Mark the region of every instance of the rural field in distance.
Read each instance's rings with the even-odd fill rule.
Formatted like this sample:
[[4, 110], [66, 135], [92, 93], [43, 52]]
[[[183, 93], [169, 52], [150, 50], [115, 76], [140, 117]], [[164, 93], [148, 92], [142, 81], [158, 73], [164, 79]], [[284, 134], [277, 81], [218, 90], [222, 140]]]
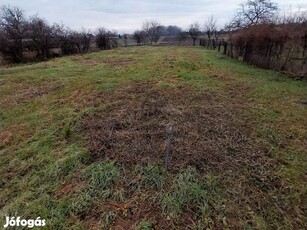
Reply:
[[[77, 55], [54, 59], [40, 63], [15, 65], [11, 67], [0, 67], [0, 226], [4, 225], [4, 215], [46, 218], [46, 229], [307, 229], [307, 82], [295, 80], [278, 72], [256, 68], [221, 55], [217, 52], [199, 47], [147, 47], [122, 48], [83, 55]], [[167, 143], [171, 138], [168, 171], [164, 167]], [[172, 140], [168, 131], [173, 128]]]

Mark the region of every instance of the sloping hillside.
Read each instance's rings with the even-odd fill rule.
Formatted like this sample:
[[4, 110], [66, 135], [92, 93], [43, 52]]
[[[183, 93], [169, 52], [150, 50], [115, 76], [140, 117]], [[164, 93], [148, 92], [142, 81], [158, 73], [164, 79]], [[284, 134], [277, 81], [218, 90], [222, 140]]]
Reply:
[[[20, 216], [34, 219], [38, 216], [46, 220], [46, 229], [200, 229], [212, 228], [301, 229], [306, 228], [307, 204], [306, 182], [307, 168], [307, 82], [296, 81], [273, 71], [258, 69], [221, 56], [217, 52], [191, 47], [175, 47], [144, 47], [124, 48], [78, 56], [65, 57], [35, 64], [19, 65], [0, 70], [0, 225], [4, 224], [5, 216]], [[164, 167], [168, 145], [170, 149], [168, 171]]]

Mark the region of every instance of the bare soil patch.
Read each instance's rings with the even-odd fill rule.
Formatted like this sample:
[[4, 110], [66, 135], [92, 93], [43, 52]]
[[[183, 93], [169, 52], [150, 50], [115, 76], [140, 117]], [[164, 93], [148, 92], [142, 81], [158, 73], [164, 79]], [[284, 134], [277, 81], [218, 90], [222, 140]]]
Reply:
[[74, 193], [79, 190], [80, 190], [85, 186], [85, 182], [83, 181], [75, 181], [71, 183], [65, 182], [59, 189], [55, 191], [55, 196], [59, 199], [63, 197]]

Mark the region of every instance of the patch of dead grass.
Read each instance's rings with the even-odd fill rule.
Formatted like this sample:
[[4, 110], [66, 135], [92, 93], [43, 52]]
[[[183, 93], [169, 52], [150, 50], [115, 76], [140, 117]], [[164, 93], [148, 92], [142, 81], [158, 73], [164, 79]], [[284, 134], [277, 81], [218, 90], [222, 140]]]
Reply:
[[19, 124], [15, 124], [8, 127], [1, 131], [0, 132], [0, 149], [17, 143], [27, 138], [31, 137], [31, 135], [33, 134], [29, 133], [28, 125], [24, 124], [25, 123], [21, 123]]
[[[111, 94], [93, 94], [87, 102], [96, 106], [108, 104], [103, 112], [92, 113], [84, 118], [84, 131], [88, 138], [88, 147], [94, 161], [108, 159], [119, 162], [124, 169], [130, 170], [137, 165], [163, 165], [165, 157], [165, 149], [167, 138], [167, 128], [171, 126], [174, 130], [174, 137], [171, 148], [170, 173], [176, 173], [185, 168], [193, 166], [201, 173], [212, 172], [222, 181], [226, 188], [225, 195], [233, 205], [238, 207], [237, 211], [228, 213], [230, 219], [236, 224], [240, 219], [248, 218], [244, 213], [248, 207], [263, 216], [270, 215], [267, 207], [279, 207], [274, 209], [278, 216], [285, 211], [291, 216], [290, 208], [283, 201], [282, 195], [286, 191], [276, 173], [280, 168], [279, 162], [271, 157], [269, 147], [256, 141], [252, 121], [245, 111], [249, 106], [242, 96], [243, 92], [249, 89], [235, 85], [228, 85], [225, 100], [213, 91], [201, 92], [191, 86], [179, 87], [173, 87], [166, 89], [156, 88], [157, 82], [152, 81], [148, 82], [135, 82], [125, 85]], [[143, 211], [147, 208], [154, 207], [152, 203], [142, 208], [143, 203], [139, 203], [138, 208]]]
[[155, 88], [156, 81], [143, 83], [137, 82], [123, 87], [108, 97], [96, 95], [96, 100], [90, 99], [95, 106], [98, 100], [103, 104], [107, 101], [109, 105], [103, 113], [91, 114], [85, 118], [85, 128], [88, 133], [90, 150], [94, 158], [106, 157], [118, 161], [126, 166], [147, 163], [160, 164], [164, 162], [165, 148], [165, 142], [167, 138], [167, 127], [172, 126], [175, 131], [171, 162], [171, 168], [177, 172], [183, 166], [191, 165], [202, 168], [199, 164], [203, 161], [206, 166], [213, 164], [226, 164], [232, 168], [232, 163], [228, 162], [227, 157], [242, 152], [247, 148], [251, 148], [248, 143], [250, 131], [245, 122], [237, 116], [240, 112], [235, 104], [228, 103], [208, 92], [195, 93], [195, 89], [191, 87], [177, 88], [175, 87], [165, 90]]
[[137, 60], [133, 58], [118, 59], [119, 58], [113, 59], [108, 59], [90, 58], [74, 58], [74, 59], [83, 65], [88, 67], [92, 67], [98, 65], [106, 65], [112, 67], [124, 67], [128, 66], [137, 62]]
[[71, 183], [67, 182], [66, 182], [62, 185], [55, 191], [55, 195], [57, 199], [59, 199], [65, 196], [71, 195], [72, 194], [76, 192], [81, 190], [87, 184], [83, 181], [76, 181]]
[[64, 87], [64, 85], [59, 82], [55, 80], [44, 80], [44, 81], [35, 86], [27, 84], [28, 83], [23, 82], [21, 87], [15, 91], [12, 95], [7, 96], [0, 100], [0, 106], [14, 106], [19, 104], [28, 102], [33, 99], [38, 98], [53, 92], [60, 89]]

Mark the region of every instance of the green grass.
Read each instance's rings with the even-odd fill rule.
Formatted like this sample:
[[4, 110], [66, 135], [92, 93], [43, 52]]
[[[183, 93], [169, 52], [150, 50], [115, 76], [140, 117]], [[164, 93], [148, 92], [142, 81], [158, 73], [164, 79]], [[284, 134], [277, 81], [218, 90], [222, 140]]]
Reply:
[[112, 163], [106, 164], [98, 163], [97, 163], [90, 165], [86, 170], [85, 175], [86, 173], [86, 178], [89, 182], [89, 191], [91, 198], [96, 197], [101, 199], [105, 199], [109, 197], [112, 193], [111, 187], [112, 185], [120, 175], [119, 171], [116, 166]]
[[136, 226], [136, 228], [134, 229], [139, 230], [149, 230], [153, 229], [153, 224], [147, 221], [143, 220]]
[[142, 180], [141, 181], [141, 187], [146, 189], [151, 188], [158, 189], [156, 190], [161, 190], [164, 184], [165, 184], [166, 176], [166, 171], [162, 168], [159, 166], [149, 166], [145, 167], [140, 167], [140, 169], [137, 169], [137, 174], [141, 176]]
[[217, 181], [211, 176], [207, 175], [207, 177], [202, 180], [198, 179], [199, 175], [194, 168], [189, 168], [184, 171], [176, 176], [171, 183], [171, 188], [169, 192], [161, 194], [162, 198], [162, 208], [163, 212], [173, 218], [176, 217], [190, 206], [194, 206], [198, 209], [195, 211], [198, 216], [210, 215], [210, 202], [211, 198], [217, 199], [218, 195], [216, 193], [216, 187]]
[[[259, 69], [222, 56], [216, 52], [197, 47], [130, 47], [78, 56], [63, 57], [40, 63], [25, 64], [0, 68], [0, 225], [4, 224], [4, 216], [11, 215], [33, 218], [39, 216], [47, 220], [47, 229], [67, 229], [110, 228], [121, 218], [129, 218], [129, 213], [138, 202], [155, 204], [155, 215], [141, 218], [129, 223], [138, 229], [152, 229], [158, 225], [159, 218], [163, 218], [174, 227], [192, 225], [196, 228], [243, 228], [260, 229], [285, 228], [290, 229], [306, 227], [306, 216], [307, 190], [305, 181], [307, 170], [307, 106], [307, 82], [297, 81], [274, 71]], [[227, 192], [236, 180], [211, 168], [200, 171], [192, 167], [185, 167], [168, 173], [163, 169], [162, 160], [160, 165], [140, 165], [127, 167], [107, 158], [93, 159], [87, 147], [87, 134], [83, 127], [83, 120], [86, 115], [105, 111], [110, 102], [103, 98], [98, 106], [92, 103], [98, 95], [106, 96], [116, 94], [120, 88], [128, 85], [134, 82], [154, 82], [156, 90], [180, 89], [189, 87], [197, 92], [206, 92], [229, 103], [235, 103], [232, 97], [241, 98], [235, 106], [243, 107], [241, 117], [250, 121], [252, 128], [251, 137], [255, 143], [269, 148], [269, 155], [281, 165], [271, 178], [279, 177], [286, 190], [281, 191], [277, 190], [268, 195], [269, 199], [280, 198], [282, 210], [267, 206], [256, 209], [245, 204], [243, 200], [256, 203], [255, 198], [247, 199], [248, 195], [242, 191], [238, 195], [242, 200], [238, 203], [233, 202]], [[286, 209], [296, 210], [296, 220]], [[117, 202], [121, 208], [117, 209], [107, 202]], [[185, 219], [186, 215], [194, 216], [193, 223]], [[130, 187], [132, 180], [138, 189]], [[96, 220], [91, 222], [90, 217]]]

